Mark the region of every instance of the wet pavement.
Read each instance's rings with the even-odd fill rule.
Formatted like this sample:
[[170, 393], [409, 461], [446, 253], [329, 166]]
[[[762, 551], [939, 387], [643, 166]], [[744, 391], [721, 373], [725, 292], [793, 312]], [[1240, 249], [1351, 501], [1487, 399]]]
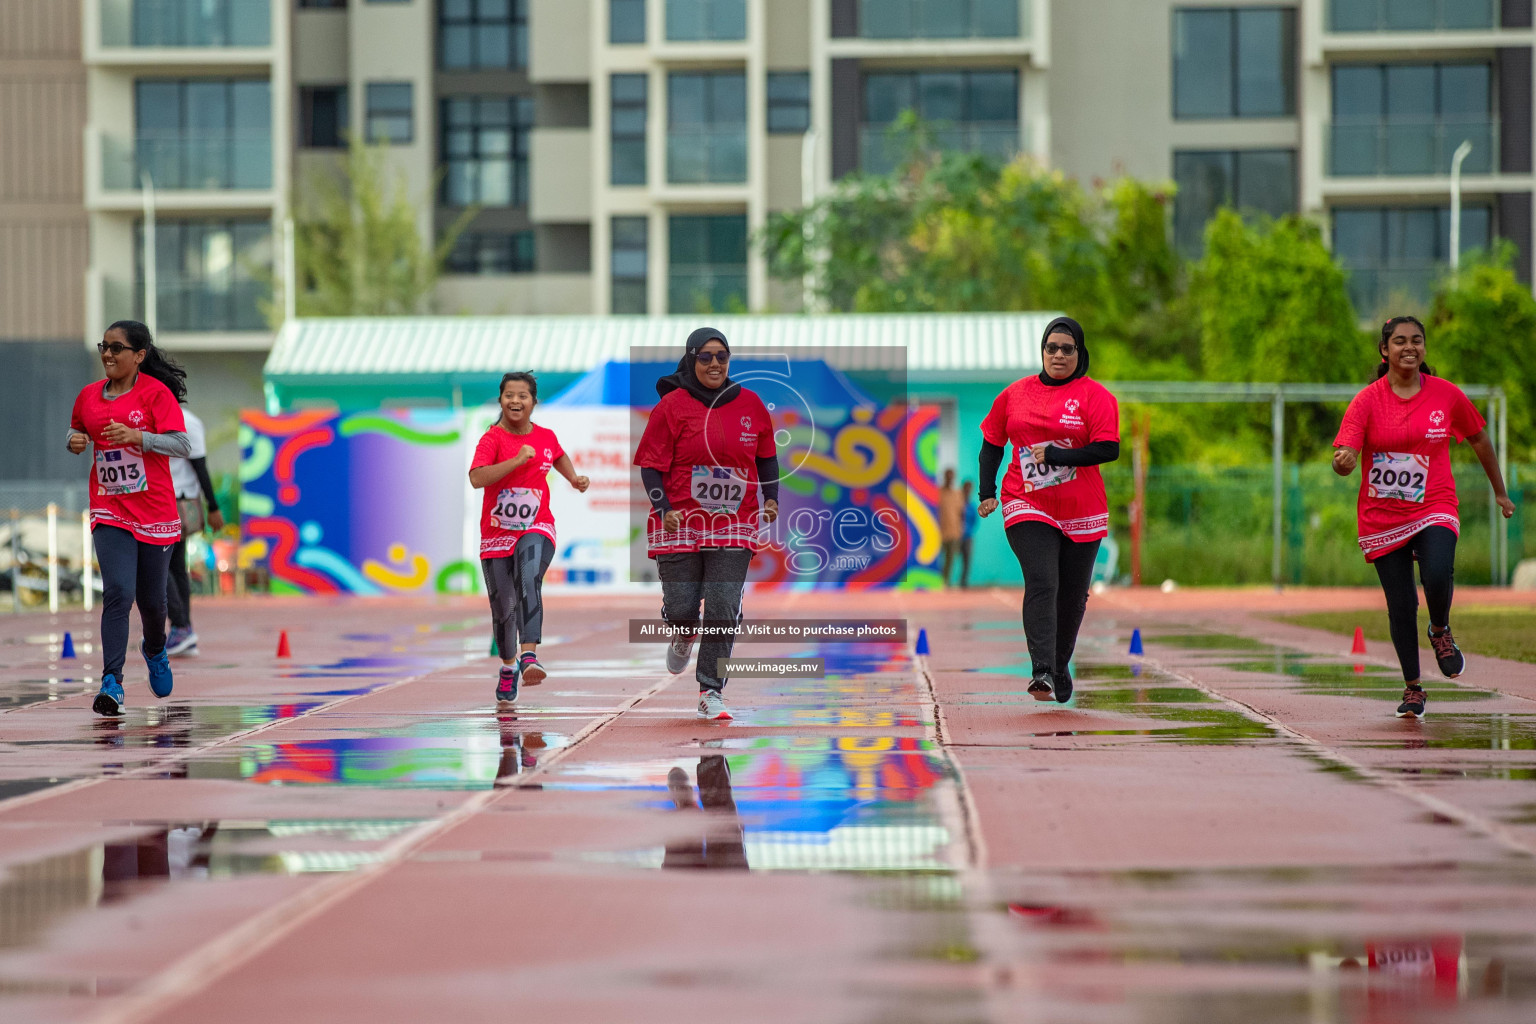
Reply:
[[[1522, 1021], [1536, 1019], [1536, 667], [1476, 662], [1465, 680], [1430, 682], [1430, 717], [1419, 723], [1392, 718], [1401, 683], [1378, 654], [1355, 659], [1309, 632], [1243, 617], [1215, 598], [1206, 607], [1117, 592], [1092, 601], [1074, 667], [1078, 694], [1067, 705], [1032, 701], [1014, 591], [857, 595], [872, 618], [906, 618], [933, 643], [924, 659], [898, 644], [752, 646], [753, 655], [825, 657], [826, 680], [734, 680], [730, 726], [696, 720], [692, 679], [665, 674], [661, 648], [628, 644], [626, 620], [654, 615], [654, 598], [548, 599], [547, 682], [525, 689], [515, 712], [495, 709], [486, 617], [475, 601], [207, 601], [197, 610], [203, 656], [179, 663], [176, 694], [155, 702], [130, 663], [127, 716], [109, 723], [89, 713], [93, 625], [81, 614], [0, 620], [0, 1019], [8, 1021], [535, 1020], [926, 1021]], [[846, 618], [849, 595], [749, 594], [753, 617]], [[278, 630], [289, 630], [295, 658], [274, 658]], [[1135, 627], [1146, 637], [1145, 657], [1125, 653]], [[66, 628], [80, 656], [60, 658]]]

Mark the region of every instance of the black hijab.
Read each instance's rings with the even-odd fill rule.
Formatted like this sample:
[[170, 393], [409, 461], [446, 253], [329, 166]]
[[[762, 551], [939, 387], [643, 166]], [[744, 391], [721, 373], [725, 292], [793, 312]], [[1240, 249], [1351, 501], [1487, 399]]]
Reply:
[[[1082, 326], [1073, 317], [1061, 316], [1054, 319], [1047, 325], [1041, 340], [1042, 369], [1039, 374], [1040, 381], [1047, 386], [1062, 386], [1086, 375], [1089, 367], [1089, 355]], [[1071, 335], [1077, 347], [1078, 359], [1076, 369], [1070, 377], [1058, 380], [1050, 376], [1044, 366], [1044, 351], [1047, 339], [1054, 333], [1059, 333], [1063, 331]]]
[[718, 340], [729, 353], [729, 345], [724, 335], [716, 329], [705, 327], [693, 331], [687, 339], [685, 352], [678, 365], [675, 373], [658, 379], [656, 387], [659, 396], [664, 397], [673, 390], [683, 389], [707, 407], [712, 408], [729, 403], [740, 395], [742, 388], [728, 377], [719, 388], [709, 389], [700, 382], [695, 372], [696, 358], [700, 349], [712, 340]]

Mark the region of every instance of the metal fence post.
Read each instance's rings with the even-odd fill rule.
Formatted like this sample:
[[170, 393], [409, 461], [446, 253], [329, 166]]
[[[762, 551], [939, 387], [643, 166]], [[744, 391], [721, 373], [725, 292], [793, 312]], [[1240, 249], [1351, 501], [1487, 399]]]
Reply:
[[55, 614], [59, 611], [58, 505], [51, 502], [46, 506], [47, 538], [48, 602], [50, 614]]
[[84, 611], [89, 612], [93, 610], [94, 585], [92, 561], [93, 561], [93, 539], [90, 527], [90, 512], [86, 509], [81, 516], [82, 540], [82, 561], [81, 574]]
[[1272, 464], [1273, 486], [1273, 532], [1272, 579], [1276, 591], [1282, 590], [1283, 469], [1284, 415], [1285, 400], [1282, 388], [1276, 386], [1272, 400]]

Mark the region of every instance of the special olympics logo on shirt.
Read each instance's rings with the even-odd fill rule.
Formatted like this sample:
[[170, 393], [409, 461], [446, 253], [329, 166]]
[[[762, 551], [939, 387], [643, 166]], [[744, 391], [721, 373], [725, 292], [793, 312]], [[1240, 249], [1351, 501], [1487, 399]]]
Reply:
[[1065, 408], [1069, 414], [1075, 415], [1080, 405], [1079, 400], [1072, 398], [1065, 401]]
[[1429, 419], [1432, 424], [1438, 427], [1444, 420], [1445, 416], [1443, 410], [1435, 410], [1429, 414]]
[[552, 460], [552, 449], [546, 447], [543, 451], [543, 456], [546, 461]]
[[1059, 424], [1073, 429], [1083, 427], [1083, 421], [1077, 414], [1080, 404], [1079, 400], [1075, 398], [1069, 398], [1064, 403], [1064, 411], [1059, 418]]
[[137, 429], [141, 428], [144, 424], [145, 420], [143, 412], [138, 409], [134, 409], [129, 413], [128, 418], [130, 424]]
[[750, 416], [742, 416], [740, 420], [741, 425], [744, 430], [751, 430], [753, 426], [753, 422]]

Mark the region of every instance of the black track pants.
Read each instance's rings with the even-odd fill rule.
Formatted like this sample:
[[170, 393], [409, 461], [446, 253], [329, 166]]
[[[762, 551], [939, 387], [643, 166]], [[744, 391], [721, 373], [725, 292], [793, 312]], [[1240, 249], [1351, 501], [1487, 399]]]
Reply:
[[1100, 541], [1074, 542], [1056, 528], [1040, 521], [1027, 520], [1006, 528], [1008, 541], [1020, 564], [1025, 584], [1022, 618], [1034, 673], [1045, 671], [1058, 673], [1066, 669], [1074, 651], [1078, 632], [1085, 613], [1093, 569]]
[[[753, 553], [747, 548], [713, 548], [694, 552], [661, 554], [656, 557], [658, 573], [663, 587], [662, 618], [670, 625], [693, 625], [699, 623], [701, 603], [704, 621], [713, 624], [735, 624], [741, 620], [743, 590]], [[702, 689], [722, 691], [727, 681], [718, 668], [719, 659], [730, 658], [735, 638], [712, 633], [700, 639], [695, 676]]]
[[92, 536], [103, 584], [101, 636], [105, 674], [112, 674], [121, 683], [129, 636], [129, 616], [134, 603], [138, 604], [146, 653], [157, 654], [166, 647], [167, 581], [171, 546], [143, 542], [126, 530], [115, 526], [99, 525], [93, 528]]
[[542, 533], [527, 532], [520, 537], [510, 555], [481, 560], [493, 618], [493, 629], [500, 657], [506, 661], [516, 660], [520, 643], [536, 644], [542, 642], [542, 580], [554, 557], [554, 543]]
[[1439, 628], [1448, 626], [1454, 587], [1454, 563], [1457, 535], [1447, 526], [1429, 526], [1417, 533], [1404, 545], [1378, 558], [1373, 562], [1385, 593], [1391, 636], [1406, 682], [1420, 679], [1420, 656], [1417, 613], [1418, 594], [1413, 575], [1413, 566], [1416, 556], [1432, 626]]

